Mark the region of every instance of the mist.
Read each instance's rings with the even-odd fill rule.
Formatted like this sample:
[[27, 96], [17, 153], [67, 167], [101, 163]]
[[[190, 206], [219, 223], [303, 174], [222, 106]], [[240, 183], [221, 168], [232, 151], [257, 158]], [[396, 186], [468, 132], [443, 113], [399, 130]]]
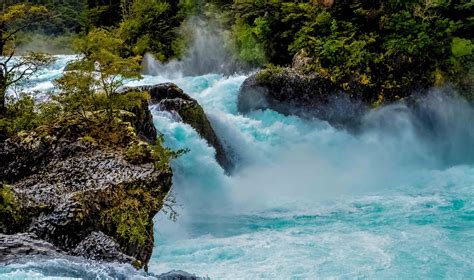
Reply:
[[72, 47], [72, 42], [74, 35], [67, 35], [52, 36], [39, 33], [28, 33], [23, 37], [27, 38], [20, 42], [16, 48], [16, 55], [23, 55], [33, 51], [34, 52], [40, 52], [49, 54], [54, 55], [59, 55], [74, 54]]
[[[289, 123], [274, 122], [272, 126], [279, 126], [285, 130], [281, 135], [285, 144], [272, 147], [270, 155], [263, 153], [251, 159], [252, 163], [241, 168], [234, 176], [232, 189], [233, 195], [241, 205], [237, 208], [259, 210], [294, 203], [313, 202], [346, 195], [378, 194], [392, 191], [403, 186], [411, 188], [410, 184], [424, 172], [431, 170], [442, 170], [454, 166], [474, 163], [474, 111], [473, 106], [448, 89], [437, 89], [421, 99], [417, 105], [412, 107], [402, 102], [390, 105], [369, 112], [362, 118], [362, 130], [356, 134], [334, 128], [317, 120], [304, 121], [299, 119]], [[268, 119], [269, 112], [261, 111], [251, 115], [258, 119]], [[251, 142], [236, 144], [238, 145], [253, 146]]]
[[185, 21], [181, 28], [183, 32], [189, 40], [186, 51], [181, 59], [177, 59], [164, 63], [160, 62], [150, 54], [145, 54], [143, 63], [144, 73], [145, 75], [161, 76], [169, 78], [175, 78], [183, 76], [196, 76], [211, 73], [217, 73], [229, 75], [235, 73], [239, 68], [239, 64], [229, 50], [224, 30], [219, 29], [215, 24], [197, 17], [192, 17]]
[[[187, 147], [191, 149], [190, 153], [175, 163], [176, 176], [175, 189], [187, 213], [214, 213], [221, 216], [227, 212], [247, 213], [262, 211], [276, 207], [313, 204], [340, 197], [358, 195], [376, 195], [389, 192], [397, 193], [402, 188], [410, 189], [422, 174], [428, 174], [433, 170], [444, 170], [455, 166], [474, 163], [474, 131], [473, 127], [474, 111], [472, 105], [448, 89], [434, 89], [414, 105], [407, 105], [404, 101], [370, 111], [362, 117], [360, 131], [354, 132], [332, 127], [326, 122], [315, 119], [303, 119], [293, 116], [284, 116], [270, 110], [258, 110], [246, 116], [229, 114], [215, 109], [207, 100], [213, 93], [224, 95], [218, 82], [205, 96], [193, 96], [202, 103], [217, 134], [234, 151], [238, 166], [232, 176], [226, 176], [214, 161], [212, 152], [202, 150], [206, 143], [179, 143], [179, 147]], [[201, 166], [198, 170], [191, 166]], [[169, 138], [176, 137], [170, 134]]]
[[237, 65], [232, 59], [230, 63], [221, 63], [233, 56], [225, 48], [223, 32], [198, 19], [189, 26], [194, 36], [189, 49], [183, 59], [162, 64], [153, 59], [151, 55], [146, 56], [144, 63], [146, 73], [176, 83], [200, 103], [203, 107], [218, 136], [236, 161], [236, 168], [231, 176], [227, 176], [214, 159], [214, 151], [189, 126], [164, 118], [158, 120], [157, 128], [164, 133], [168, 145], [174, 149], [189, 148], [190, 152], [173, 163], [175, 174], [173, 191], [178, 201], [179, 224], [184, 225], [203, 217], [260, 212], [275, 208], [310, 208], [323, 202], [348, 196], [396, 194], [400, 192], [410, 193], [426, 183], [431, 172], [474, 163], [474, 107], [450, 88], [434, 89], [410, 102], [403, 101], [369, 110], [359, 110], [361, 104], [353, 104], [333, 102], [324, 111], [342, 114], [349, 109], [359, 111], [358, 129], [350, 130], [334, 126], [315, 118], [300, 118], [292, 115], [286, 116], [271, 110], [256, 110], [246, 115], [237, 113], [237, 101], [238, 89], [248, 75], [213, 76], [187, 77], [212, 73], [234, 73]]

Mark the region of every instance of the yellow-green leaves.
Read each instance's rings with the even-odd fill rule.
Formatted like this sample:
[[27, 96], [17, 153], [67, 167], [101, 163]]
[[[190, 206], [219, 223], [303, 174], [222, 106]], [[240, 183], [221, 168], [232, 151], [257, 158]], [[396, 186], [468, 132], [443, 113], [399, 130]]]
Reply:
[[19, 4], [8, 7], [4, 12], [0, 13], [0, 23], [3, 24], [7, 24], [12, 22], [16, 20], [23, 19], [29, 16], [30, 17], [31, 17], [40, 15], [48, 13], [46, 7], [42, 6], [34, 6], [27, 4]]
[[471, 40], [462, 38], [454, 37], [452, 42], [451, 49], [454, 56], [459, 57], [465, 56], [472, 55], [472, 54], [474, 50], [474, 45]]
[[[106, 111], [110, 121], [113, 117], [114, 112], [117, 108], [117, 102], [120, 98], [117, 91], [124, 84], [126, 79], [140, 79], [141, 75], [140, 56], [124, 57], [121, 56], [124, 49], [124, 42], [116, 34], [116, 32], [102, 28], [98, 28], [91, 31], [84, 37], [77, 40], [76, 45], [77, 50], [82, 54], [82, 58], [68, 65], [69, 71], [62, 77], [56, 80], [56, 84], [61, 93], [58, 99], [63, 105], [66, 111], [79, 113], [85, 117], [87, 111], [96, 111], [101, 109]], [[105, 100], [101, 98], [99, 94], [105, 95]]]

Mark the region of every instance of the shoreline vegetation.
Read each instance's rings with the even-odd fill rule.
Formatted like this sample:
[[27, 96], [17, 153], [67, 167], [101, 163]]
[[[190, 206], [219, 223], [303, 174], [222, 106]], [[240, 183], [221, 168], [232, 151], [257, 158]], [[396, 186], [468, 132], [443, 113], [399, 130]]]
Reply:
[[[70, 253], [93, 258], [94, 247], [106, 252], [105, 243], [116, 252], [108, 260], [118, 259], [146, 268], [153, 246], [152, 218], [163, 206], [163, 200], [171, 187], [170, 161], [187, 151], [169, 151], [153, 129], [147, 131], [148, 139], [140, 138], [140, 129], [153, 127], [149, 110], [150, 93], [141, 90], [120, 92], [124, 79], [140, 80], [142, 71], [141, 63], [145, 54], [150, 54], [163, 63], [184, 57], [194, 31], [185, 24], [195, 17], [201, 18], [222, 37], [226, 49], [240, 65], [261, 70], [244, 84], [251, 90], [245, 93], [249, 104], [238, 104], [245, 108], [253, 108], [253, 90], [258, 88], [273, 98], [270, 108], [278, 108], [280, 103], [296, 102], [297, 107], [309, 110], [325, 105], [334, 96], [343, 96], [372, 108], [400, 100], [433, 87], [450, 86], [471, 102], [474, 98], [474, 4], [469, 0], [363, 1], [312, 0], [292, 1], [262, 0], [184, 0], [176, 1], [154, 0], [118, 0], [60, 1], [39, 0], [35, 1], [7, 1], [0, 14], [0, 155], [10, 158], [0, 166], [0, 234], [18, 233], [32, 227], [35, 238], [41, 238]], [[8, 90], [53, 63], [53, 54], [82, 54], [79, 58], [69, 64], [63, 76], [54, 81], [58, 93], [46, 102], [39, 103], [26, 92], [17, 98], [8, 97]], [[84, 165], [82, 171], [88, 172], [88, 165], [95, 160], [111, 164], [136, 175], [108, 185], [86, 173], [77, 174], [58, 196], [70, 194], [64, 208], [56, 208], [55, 201], [22, 193], [21, 188], [47, 192], [55, 180], [63, 180], [73, 169], [75, 160]], [[217, 150], [219, 164], [233, 168], [225, 157], [223, 148], [199, 104], [188, 96], [176, 103], [162, 103], [178, 110]], [[97, 183], [101, 188], [81, 192], [73, 187], [85, 181]], [[54, 173], [59, 166], [71, 168], [61, 173]], [[58, 221], [66, 221], [71, 227], [61, 227]], [[39, 171], [50, 174], [39, 180]], [[43, 189], [34, 184], [35, 180], [45, 184]], [[53, 155], [53, 160], [46, 159], [44, 155]], [[29, 173], [18, 166], [31, 168]], [[111, 201], [109, 195], [123, 204]], [[84, 226], [84, 231], [72, 232]], [[31, 163], [30, 154], [36, 155]]]
[[53, 4], [50, 0], [37, 1], [48, 9], [49, 20], [36, 22], [27, 32], [17, 36], [18, 46], [26, 50], [36, 46], [40, 49], [48, 49], [31, 36], [34, 31], [50, 41], [51, 50], [68, 53], [73, 47], [64, 47], [76, 37], [81, 37], [97, 28], [105, 28], [123, 41], [124, 47], [120, 55], [125, 57], [150, 54], [162, 62], [182, 58], [193, 34], [186, 24], [192, 17], [199, 17], [222, 34], [228, 52], [243, 65], [271, 70], [290, 66], [295, 55], [305, 53], [307, 60], [300, 70], [305, 74], [316, 74], [330, 81], [340, 91], [357, 91], [368, 103], [377, 104], [394, 101], [406, 97], [414, 91], [446, 85], [453, 86], [467, 98], [472, 98], [473, 84], [474, 21], [472, 14], [474, 7], [471, 1], [464, 0], [370, 1], [305, 0], [301, 1], [249, 0], [188, 0], [172, 1], [158, 0], [66, 1], [62, 4]]

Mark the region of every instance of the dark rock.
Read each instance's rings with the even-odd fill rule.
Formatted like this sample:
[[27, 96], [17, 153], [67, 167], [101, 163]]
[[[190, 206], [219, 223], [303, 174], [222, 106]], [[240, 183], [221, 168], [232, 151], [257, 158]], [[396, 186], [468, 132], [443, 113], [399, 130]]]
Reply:
[[[172, 186], [172, 172], [168, 166], [158, 171], [150, 160], [137, 164], [127, 160], [126, 152], [129, 145], [140, 142], [129, 122], [120, 122], [111, 128], [100, 122], [85, 125], [83, 120], [73, 119], [65, 119], [46, 128], [42, 127], [30, 133], [16, 136], [0, 144], [0, 181], [8, 183], [2, 186], [2, 200], [8, 196], [9, 211], [3, 211], [0, 220], [0, 231], [10, 234], [25, 232], [31, 233], [69, 255], [79, 255], [98, 260], [128, 262], [140, 267], [146, 266], [151, 256], [153, 247], [153, 217], [161, 209], [162, 201]], [[85, 141], [92, 136], [97, 138]]]
[[63, 255], [63, 252], [57, 248], [53, 245], [45, 241], [37, 239], [34, 235], [28, 234], [22, 234], [8, 235], [0, 234], [0, 263], [9, 263], [26, 256], [37, 256], [58, 257]]
[[271, 109], [286, 115], [297, 115], [304, 118], [316, 118], [327, 121], [334, 125], [350, 126], [358, 124], [358, 121], [365, 111], [367, 106], [356, 97], [340, 91], [328, 80], [324, 77], [314, 74], [303, 74], [301, 70], [306, 62], [304, 58], [295, 58], [294, 63], [296, 69], [292, 68], [273, 68], [262, 70], [246, 79], [242, 85], [239, 93], [238, 102], [238, 110], [245, 114], [254, 110], [265, 109]]
[[216, 159], [226, 172], [231, 172], [234, 166], [219, 138], [218, 138], [203, 109], [196, 100], [192, 98], [176, 85], [172, 83], [164, 83], [151, 86], [142, 86], [124, 89], [124, 92], [133, 91], [147, 91], [150, 95], [152, 104], [157, 104], [160, 110], [167, 111], [176, 112], [180, 117], [183, 122], [188, 124], [194, 128], [199, 134], [203, 138], [216, 150]]
[[[150, 143], [154, 142], [157, 136], [157, 132], [155, 127], [153, 123], [153, 118], [149, 109], [148, 108], [148, 103], [145, 101], [143, 101], [142, 105], [138, 107], [132, 108], [132, 112], [135, 116], [131, 121], [132, 125], [133, 125], [137, 132], [138, 136]], [[126, 121], [128, 119], [123, 119]]]
[[75, 255], [83, 257], [92, 260], [117, 261], [130, 263], [134, 263], [138, 260], [126, 255], [121, 252], [119, 244], [114, 240], [110, 237], [99, 231], [100, 232], [93, 232], [79, 243], [73, 251], [71, 252]]
[[178, 270], [173, 270], [169, 272], [159, 275], [158, 278], [160, 280], [203, 280], [207, 278], [198, 277], [192, 274], [188, 273], [184, 271]]

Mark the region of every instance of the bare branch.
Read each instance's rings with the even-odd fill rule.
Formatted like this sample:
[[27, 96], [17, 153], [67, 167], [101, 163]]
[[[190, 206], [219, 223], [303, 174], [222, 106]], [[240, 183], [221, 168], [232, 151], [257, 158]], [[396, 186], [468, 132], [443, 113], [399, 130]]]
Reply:
[[33, 74], [30, 72], [35, 72], [37, 71], [37, 67], [35, 71], [33, 66], [26, 68], [25, 70], [21, 72], [17, 78], [11, 80], [6, 83], [7, 87], [18, 82], [23, 79], [26, 75], [28, 75]]
[[7, 33], [9, 33], [5, 38], [4, 36], [3, 41], [7, 41], [17, 33], [26, 28], [32, 25], [29, 23], [27, 24], [26, 24], [10, 32]]
[[8, 58], [6, 59], [5, 63], [5, 67], [6, 67], [8, 63], [13, 57], [15, 53], [15, 50], [12, 50]]

